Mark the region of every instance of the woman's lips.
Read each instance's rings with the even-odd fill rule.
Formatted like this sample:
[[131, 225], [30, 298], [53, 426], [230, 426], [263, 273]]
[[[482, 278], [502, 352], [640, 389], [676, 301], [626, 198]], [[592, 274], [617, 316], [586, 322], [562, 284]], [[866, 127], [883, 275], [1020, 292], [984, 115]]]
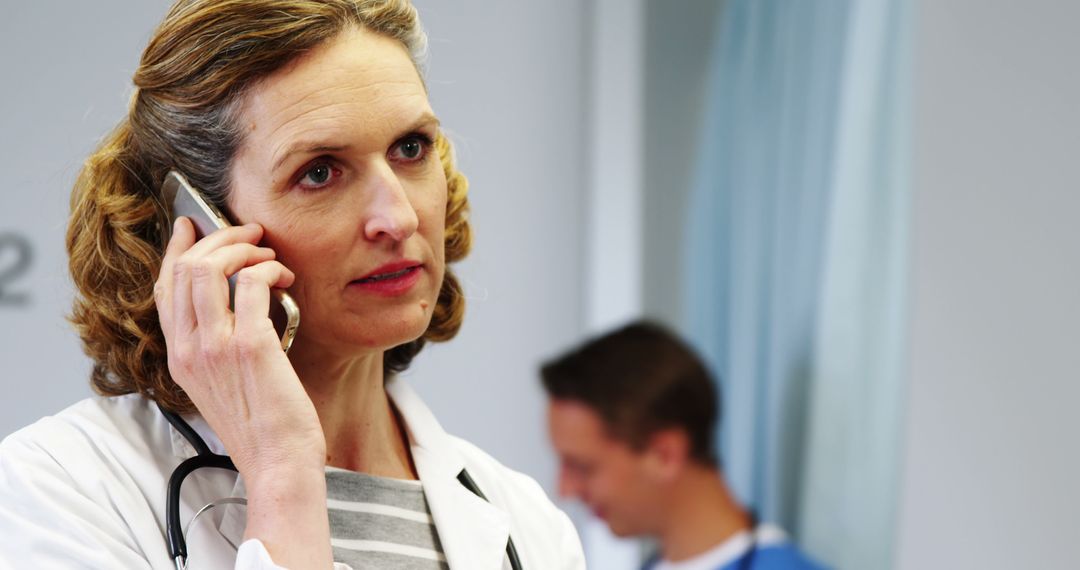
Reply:
[[398, 273], [407, 269], [420, 267], [423, 264], [418, 261], [407, 259], [403, 259], [398, 261], [387, 263], [381, 266], [360, 278], [356, 280], [362, 282], [374, 280], [385, 277], [391, 274]]
[[395, 296], [405, 294], [417, 283], [421, 276], [423, 265], [411, 265], [398, 269], [393, 268], [389, 271], [378, 270], [367, 276], [349, 283], [349, 288], [385, 296]]

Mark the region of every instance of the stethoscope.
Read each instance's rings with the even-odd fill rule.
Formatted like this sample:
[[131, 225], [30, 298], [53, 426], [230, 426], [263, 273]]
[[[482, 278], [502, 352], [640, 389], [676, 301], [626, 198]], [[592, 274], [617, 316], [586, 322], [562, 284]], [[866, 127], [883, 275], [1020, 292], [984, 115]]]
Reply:
[[[166, 526], [169, 551], [178, 570], [185, 570], [187, 558], [186, 532], [200, 515], [217, 505], [230, 503], [246, 505], [246, 500], [241, 498], [227, 498], [212, 502], [201, 508], [189, 522], [186, 530], [182, 527], [179, 510], [181, 485], [186, 477], [200, 468], [209, 467], [229, 470], [239, 472], [229, 456], [212, 453], [205, 442], [185, 420], [175, 413], [167, 411], [159, 405], [160, 411], [171, 425], [193, 446], [198, 454], [181, 462], [170, 476], [167, 489]], [[457, 476], [458, 481], [471, 492], [487, 502], [486, 497], [464, 468]], [[508, 537], [506, 553], [513, 570], [523, 570], [512, 537]]]

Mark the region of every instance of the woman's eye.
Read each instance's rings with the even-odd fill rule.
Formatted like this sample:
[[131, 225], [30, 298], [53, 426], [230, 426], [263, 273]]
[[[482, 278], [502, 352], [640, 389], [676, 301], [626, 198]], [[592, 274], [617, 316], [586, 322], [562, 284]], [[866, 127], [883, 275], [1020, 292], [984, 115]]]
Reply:
[[415, 140], [410, 140], [403, 143], [401, 147], [402, 155], [406, 158], [412, 159], [418, 157], [423, 150], [420, 142]]
[[401, 162], [418, 162], [425, 159], [429, 150], [431, 143], [429, 139], [422, 135], [413, 135], [399, 141], [391, 150], [391, 159]]
[[332, 166], [326, 163], [317, 163], [306, 170], [303, 176], [298, 183], [303, 187], [309, 189], [317, 189], [327, 186], [338, 173]]

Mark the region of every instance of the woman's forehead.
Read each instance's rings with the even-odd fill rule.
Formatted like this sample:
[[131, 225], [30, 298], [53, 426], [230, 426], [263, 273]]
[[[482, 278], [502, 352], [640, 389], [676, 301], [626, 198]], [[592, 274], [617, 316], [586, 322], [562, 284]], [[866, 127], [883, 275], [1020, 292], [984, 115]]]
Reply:
[[382, 145], [386, 137], [400, 136], [401, 125], [414, 122], [424, 115], [433, 115], [422, 81], [405, 48], [398, 41], [367, 31], [356, 30], [346, 32], [257, 84], [246, 96], [241, 113], [246, 139], [257, 153], [274, 162], [280, 161], [282, 153], [299, 139], [331, 139], [336, 144], [363, 145], [367, 138], [373, 145]]

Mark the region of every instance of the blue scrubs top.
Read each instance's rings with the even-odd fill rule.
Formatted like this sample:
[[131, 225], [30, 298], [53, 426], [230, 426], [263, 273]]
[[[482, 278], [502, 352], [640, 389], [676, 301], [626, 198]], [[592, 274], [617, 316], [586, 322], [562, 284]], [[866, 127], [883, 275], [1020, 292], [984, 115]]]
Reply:
[[[827, 568], [806, 556], [793, 544], [788, 542], [757, 546], [752, 557], [748, 551], [735, 559], [717, 566], [714, 570], [826, 570]], [[644, 565], [642, 570], [652, 570], [657, 567], [660, 561], [659, 557], [655, 556]]]

